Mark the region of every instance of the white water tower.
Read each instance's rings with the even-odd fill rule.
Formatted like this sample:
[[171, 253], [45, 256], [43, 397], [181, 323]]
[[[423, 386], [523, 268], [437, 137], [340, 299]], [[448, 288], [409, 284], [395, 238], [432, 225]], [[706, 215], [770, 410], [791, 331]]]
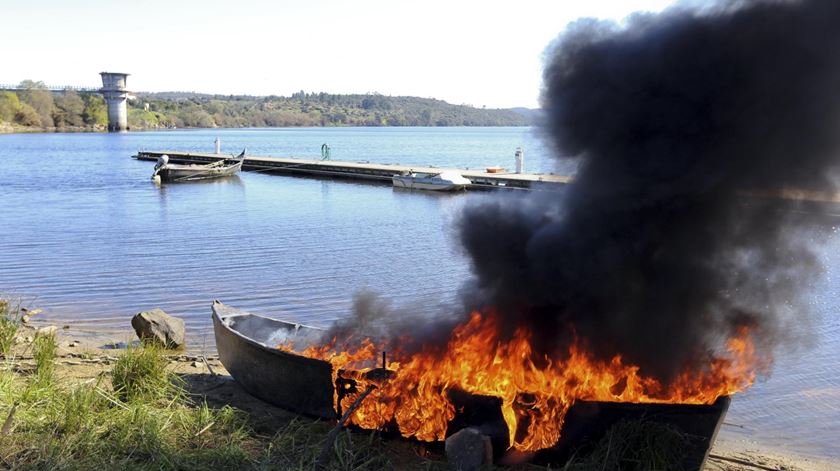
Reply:
[[523, 173], [524, 163], [524, 151], [521, 147], [517, 147], [515, 154], [515, 173], [519, 174]]
[[106, 101], [108, 113], [108, 132], [119, 132], [128, 130], [127, 115], [127, 100], [129, 92], [126, 88], [126, 79], [129, 74], [112, 72], [100, 72], [103, 84], [103, 86], [100, 91]]

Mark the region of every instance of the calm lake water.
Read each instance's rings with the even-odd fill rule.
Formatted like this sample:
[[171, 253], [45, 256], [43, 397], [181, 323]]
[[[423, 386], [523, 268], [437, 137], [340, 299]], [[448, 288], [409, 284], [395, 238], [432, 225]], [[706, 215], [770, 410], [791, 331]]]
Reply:
[[[321, 326], [347, 315], [354, 294], [363, 289], [376, 290], [396, 305], [451, 302], [470, 271], [450, 228], [465, 204], [505, 195], [482, 193], [447, 195], [399, 191], [388, 186], [246, 173], [233, 179], [156, 187], [149, 179], [153, 164], [129, 158], [140, 149], [211, 151], [218, 135], [224, 152], [237, 153], [246, 145], [250, 154], [319, 158], [321, 143], [331, 145], [332, 159], [472, 168], [500, 165], [512, 168], [515, 147], [526, 149], [526, 171], [567, 174], [574, 169], [555, 167], [535, 131], [525, 128], [321, 128], [309, 129], [209, 130], [116, 134], [36, 134], [0, 135], [0, 193], [3, 217], [0, 226], [0, 293], [18, 295], [46, 311], [39, 319], [69, 325], [78, 335], [126, 329], [133, 313], [157, 306], [186, 320], [191, 348], [214, 350], [209, 305], [214, 298], [253, 312]], [[819, 251], [827, 269], [822, 282], [813, 288], [812, 301], [819, 315], [810, 347], [781, 352], [772, 376], [734, 399], [726, 420], [743, 427], [725, 426], [722, 432], [727, 438], [744, 439], [805, 454], [840, 457], [840, 236]]]

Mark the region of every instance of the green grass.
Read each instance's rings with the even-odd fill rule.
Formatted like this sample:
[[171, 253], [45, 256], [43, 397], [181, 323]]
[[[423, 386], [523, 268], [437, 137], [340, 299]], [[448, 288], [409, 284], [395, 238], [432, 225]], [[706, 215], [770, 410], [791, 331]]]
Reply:
[[19, 306], [14, 304], [10, 300], [0, 299], [0, 357], [7, 358], [11, 352], [15, 337], [20, 325], [20, 315]]
[[665, 471], [681, 469], [683, 453], [687, 448], [692, 437], [666, 424], [647, 420], [624, 420], [613, 425], [605, 435], [585, 457], [571, 460], [563, 469], [569, 471]]
[[[259, 459], [259, 469], [269, 465], [272, 469], [295, 470], [310, 470], [315, 469], [318, 455], [324, 445], [326, 437], [331, 427], [324, 423], [301, 420], [293, 420], [274, 435], [263, 451]], [[393, 463], [394, 453], [385, 446], [377, 432], [357, 433], [346, 431], [339, 436], [334, 445], [329, 465], [329, 470], [346, 471], [396, 469]]]
[[119, 358], [112, 372], [114, 381], [121, 381], [121, 388], [115, 392], [108, 383], [111, 375], [100, 375], [92, 380], [68, 387], [55, 381], [49, 349], [54, 354], [54, 339], [50, 336], [39, 336], [33, 349], [36, 367], [34, 373], [25, 376], [8, 369], [0, 372], [0, 423], [6, 420], [14, 405], [18, 405], [13, 421], [15, 429], [8, 435], [0, 437], [0, 468], [25, 469], [231, 469], [252, 461], [254, 438], [250, 435], [244, 415], [229, 407], [213, 410], [203, 403], [193, 403], [176, 382], [163, 382], [172, 378], [171, 373], [153, 368], [167, 363], [159, 350], [141, 348], [129, 350]]
[[168, 361], [162, 349], [152, 344], [148, 344], [141, 347], [130, 347], [120, 356], [113, 369], [111, 375], [112, 383], [115, 394], [120, 400], [127, 401], [141, 400], [152, 401], [164, 399], [168, 396], [179, 397], [183, 391], [175, 383], [177, 378], [167, 368]]
[[[54, 371], [54, 337], [40, 335], [33, 346], [34, 372], [18, 373], [7, 363], [0, 371], [0, 427], [12, 414], [10, 434], [0, 433], [0, 469], [67, 470], [98, 469], [159, 470], [252, 469], [312, 469], [330, 428], [329, 424], [308, 420], [292, 420], [271, 436], [259, 435], [251, 428], [249, 415], [230, 407], [212, 408], [202, 401], [194, 400], [184, 388], [185, 384], [168, 370], [163, 350], [149, 346], [128, 349], [120, 356], [111, 370], [79, 384], [67, 384]], [[390, 456], [376, 434], [347, 434], [337, 440], [329, 469], [352, 471], [391, 469]]]
[[52, 383], [54, 374], [57, 345], [54, 333], [41, 333], [35, 336], [32, 346], [33, 358], [35, 362], [35, 372], [34, 381], [41, 385], [48, 385]]

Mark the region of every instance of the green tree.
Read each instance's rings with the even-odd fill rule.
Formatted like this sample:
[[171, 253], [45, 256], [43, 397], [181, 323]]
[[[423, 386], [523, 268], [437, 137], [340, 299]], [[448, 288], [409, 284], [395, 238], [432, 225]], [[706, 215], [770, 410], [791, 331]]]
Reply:
[[52, 95], [43, 82], [35, 82], [31, 80], [24, 80], [19, 85], [22, 90], [20, 92], [20, 98], [22, 102], [31, 106], [36, 111], [40, 118], [41, 126], [46, 127], [54, 127], [53, 116], [55, 105]]
[[422, 126], [430, 126], [432, 125], [433, 113], [430, 109], [424, 109], [420, 114], [420, 122]]
[[82, 113], [82, 118], [85, 124], [95, 126], [99, 125], [103, 126], [107, 126], [108, 121], [107, 114], [107, 109], [104, 98], [99, 95], [91, 94], [84, 97], [84, 107]]
[[212, 115], [223, 114], [225, 109], [225, 106], [224, 102], [217, 100], [212, 100], [204, 106], [205, 110]]
[[160, 120], [160, 116], [158, 113], [133, 108], [128, 110], [128, 119], [129, 127], [133, 129], [138, 129], [159, 128], [161, 125]]
[[192, 105], [183, 110], [178, 112], [178, 116], [186, 127], [194, 127], [201, 128], [216, 127], [212, 116], [202, 109], [194, 105]]
[[53, 117], [56, 127], [71, 126], [80, 126], [84, 125], [84, 120], [82, 116], [85, 108], [85, 104], [81, 97], [73, 89], [67, 89], [62, 94], [55, 98], [56, 109], [54, 110]]
[[25, 103], [22, 103], [15, 116], [15, 122], [16, 122], [24, 126], [37, 127], [42, 127], [43, 125], [41, 118], [37, 111], [31, 106]]
[[0, 122], [13, 122], [19, 109], [21, 104], [16, 93], [9, 91], [4, 92], [0, 92]]

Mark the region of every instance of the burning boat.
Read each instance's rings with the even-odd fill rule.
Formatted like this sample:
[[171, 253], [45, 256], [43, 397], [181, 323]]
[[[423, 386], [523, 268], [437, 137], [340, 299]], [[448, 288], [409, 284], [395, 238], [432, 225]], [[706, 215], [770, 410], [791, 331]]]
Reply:
[[[576, 450], [601, 438], [611, 426], [623, 420], [644, 418], [665, 424], [698, 439], [685, 452], [686, 469], [701, 469], [728, 406], [729, 395], [749, 385], [753, 378], [743, 369], [743, 362], [750, 362], [751, 347], [747, 336], [730, 341], [730, 358], [720, 358], [701, 374], [685, 374], [666, 390], [656, 380], [639, 375], [637, 366], [623, 365], [619, 357], [608, 363], [595, 362], [583, 351], [571, 351], [566, 363], [538, 365], [532, 361], [526, 333], [506, 341], [495, 336], [492, 315], [477, 313], [453, 332], [446, 352], [391, 352], [389, 360], [381, 356], [382, 345], [368, 338], [357, 351], [340, 351], [334, 342], [323, 343], [325, 330], [244, 313], [216, 301], [212, 306], [215, 335], [221, 361], [236, 380], [250, 393], [272, 404], [313, 416], [334, 419], [348, 409], [365, 388], [374, 390], [349, 419], [352, 424], [365, 429], [375, 429], [422, 441], [438, 442], [465, 427], [480, 427], [491, 435], [497, 453], [509, 449], [539, 453], [550, 461], [566, 459]], [[380, 357], [389, 374], [386, 380], [369, 375], [379, 366]]]

